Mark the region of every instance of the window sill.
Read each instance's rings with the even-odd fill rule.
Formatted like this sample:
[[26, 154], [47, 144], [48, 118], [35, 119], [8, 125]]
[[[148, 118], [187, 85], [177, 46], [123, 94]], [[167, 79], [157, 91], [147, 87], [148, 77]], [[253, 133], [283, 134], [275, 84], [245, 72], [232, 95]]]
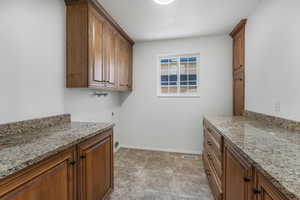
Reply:
[[184, 94], [178, 95], [166, 95], [160, 94], [156, 96], [159, 98], [200, 98], [200, 95], [198, 94], [190, 94], [182, 95]]

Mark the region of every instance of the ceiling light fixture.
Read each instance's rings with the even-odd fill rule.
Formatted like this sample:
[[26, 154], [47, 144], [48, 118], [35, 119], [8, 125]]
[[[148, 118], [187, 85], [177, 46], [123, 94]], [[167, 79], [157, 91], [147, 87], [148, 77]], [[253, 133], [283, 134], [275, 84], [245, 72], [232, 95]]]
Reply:
[[175, 0], [154, 0], [157, 4], [166, 5], [171, 3]]

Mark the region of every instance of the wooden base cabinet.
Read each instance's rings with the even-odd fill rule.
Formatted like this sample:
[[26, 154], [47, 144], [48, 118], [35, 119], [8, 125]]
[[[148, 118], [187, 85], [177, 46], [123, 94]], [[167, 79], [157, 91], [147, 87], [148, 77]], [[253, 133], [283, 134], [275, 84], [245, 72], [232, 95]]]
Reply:
[[102, 135], [98, 138], [94, 138], [84, 143], [79, 146], [79, 160], [80, 158], [79, 167], [79, 175], [80, 199], [83, 200], [95, 200], [104, 199], [108, 195], [109, 195], [113, 188], [113, 161], [112, 136], [108, 131], [108, 135]]
[[224, 156], [223, 160], [224, 176], [223, 182], [224, 200], [252, 200], [253, 198], [252, 190], [254, 185], [253, 172], [253, 168], [246, 160], [239, 156], [240, 155], [228, 145], [225, 142], [224, 149]]
[[[250, 161], [244, 158], [244, 156], [236, 150], [236, 148], [227, 138], [223, 137], [223, 134], [216, 129], [212, 125], [208, 120], [204, 120], [204, 141], [203, 160], [205, 172], [212, 192], [215, 200], [288, 200], [288, 198], [277, 189], [257, 168], [250, 164]], [[220, 168], [218, 163], [223, 163]]]
[[204, 144], [203, 160], [205, 172], [207, 176], [208, 181], [211, 188], [212, 193], [216, 200], [222, 200], [223, 198], [223, 194], [221, 181], [222, 179], [223, 173], [222, 164], [221, 166], [222, 160], [222, 151], [223, 141], [222, 137], [217, 131], [213, 129], [207, 121], [204, 121]]
[[113, 191], [113, 133], [111, 129], [65, 151], [49, 158], [33, 166], [19, 172], [0, 181], [0, 199], [3, 200], [103, 200]]
[[65, 152], [55, 156], [37, 165], [4, 180], [0, 182], [0, 199], [3, 200], [67, 200], [72, 200], [76, 199], [76, 168], [75, 164], [76, 162], [75, 147]]
[[254, 193], [255, 192], [257, 196], [257, 200], [287, 200], [287, 198], [276, 189], [261, 173], [257, 172], [256, 175], [257, 188], [254, 189]]

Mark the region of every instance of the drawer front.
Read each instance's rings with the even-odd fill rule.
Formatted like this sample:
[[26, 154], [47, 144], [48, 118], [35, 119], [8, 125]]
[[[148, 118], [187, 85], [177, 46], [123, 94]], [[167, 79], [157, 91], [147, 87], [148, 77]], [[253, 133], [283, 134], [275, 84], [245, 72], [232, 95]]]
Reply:
[[219, 179], [221, 180], [222, 176], [222, 166], [221, 162], [222, 163], [220, 159], [216, 156], [214, 151], [208, 146], [206, 146], [205, 149], [205, 153], [207, 158], [210, 163], [210, 164], [214, 169]]
[[222, 200], [222, 195], [221, 183], [214, 172], [206, 155], [207, 155], [205, 151], [204, 153], [203, 156], [203, 160], [206, 176], [207, 174], [208, 181], [214, 197], [215, 197], [215, 200]]
[[[220, 147], [222, 143], [222, 138], [221, 134], [218, 133], [205, 119], [204, 124], [204, 129], [208, 132], [209, 132], [212, 137], [213, 138], [214, 138], [217, 144], [219, 144]], [[222, 152], [222, 149], [221, 150]]]
[[217, 157], [220, 162], [221, 162], [222, 158], [222, 148], [221, 144], [217, 142], [213, 136], [211, 134], [205, 127], [204, 130], [204, 149], [206, 145], [210, 150], [214, 152], [215, 156]]

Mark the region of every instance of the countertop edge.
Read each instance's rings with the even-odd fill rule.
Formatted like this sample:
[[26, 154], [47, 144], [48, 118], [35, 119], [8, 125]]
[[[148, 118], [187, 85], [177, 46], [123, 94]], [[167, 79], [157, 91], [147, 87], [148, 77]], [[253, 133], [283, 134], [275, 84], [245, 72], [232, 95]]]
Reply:
[[277, 180], [272, 176], [265, 170], [264, 171], [263, 167], [254, 160], [241, 149], [229, 138], [224, 134], [212, 123], [205, 117], [203, 119], [211, 125], [218, 133], [222, 135], [227, 142], [229, 142], [236, 151], [241, 154], [241, 156], [245, 159], [252, 165], [266, 178], [283, 194], [290, 200], [300, 200], [300, 197], [296, 196], [295, 194], [291, 192]]

